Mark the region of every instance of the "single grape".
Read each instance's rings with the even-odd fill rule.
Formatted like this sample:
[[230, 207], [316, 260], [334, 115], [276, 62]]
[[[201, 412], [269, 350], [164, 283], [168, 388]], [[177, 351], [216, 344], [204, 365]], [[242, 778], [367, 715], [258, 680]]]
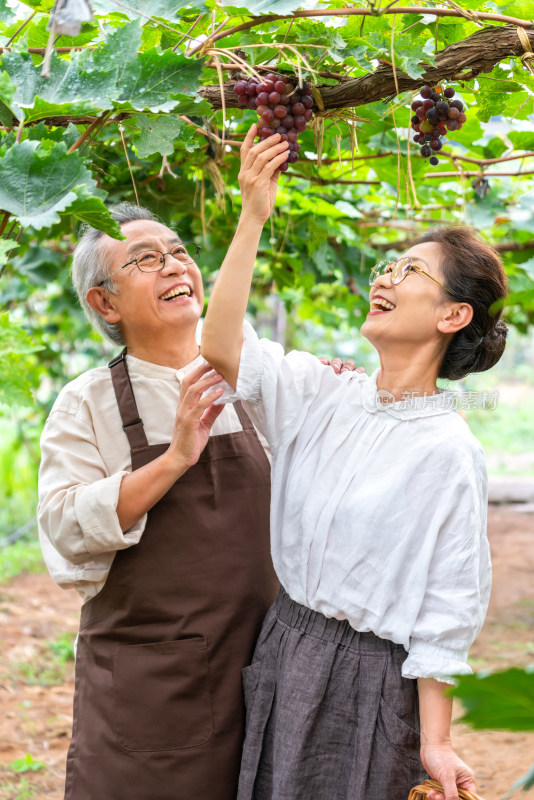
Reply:
[[429, 142], [429, 144], [433, 151], [437, 149], [438, 141], [436, 138], [431, 138]]
[[423, 106], [426, 109], [430, 109], [434, 107], [435, 105], [434, 101], [431, 99], [425, 99]]
[[434, 127], [432, 123], [427, 120], [425, 120], [420, 123], [420, 130], [424, 133], [430, 133]]
[[275, 91], [281, 94], [285, 92], [285, 83], [284, 81], [279, 79], [274, 84], [274, 91]]
[[439, 163], [439, 159], [435, 156], [433, 156], [429, 159], [429, 163], [433, 165], [434, 166], [438, 164]]
[[464, 108], [463, 104], [460, 100], [456, 99], [450, 102], [451, 107], [453, 107], [457, 108], [460, 112], [463, 111], [463, 107]]
[[285, 93], [288, 94], [292, 93], [294, 89], [294, 86], [290, 83], [286, 82], [285, 87]]
[[266, 122], [271, 123], [274, 119], [275, 118], [274, 111], [270, 108], [268, 108], [263, 112], [262, 117]]
[[294, 152], [298, 152], [299, 151], [301, 146], [299, 142], [297, 141], [293, 143], [291, 143], [291, 148]]
[[266, 94], [270, 94], [273, 90], [274, 92], [274, 84], [272, 81], [268, 80], [263, 80], [265, 81], [261, 84], [262, 90], [262, 91], [268, 93]]
[[424, 85], [420, 91], [420, 94], [422, 98], [427, 99], [431, 97], [432, 92], [432, 88], [428, 85]]
[[248, 108], [252, 110], [256, 110], [257, 104], [257, 102], [256, 97], [248, 97]]
[[288, 160], [290, 164], [293, 163], [295, 163], [298, 159], [298, 155], [294, 150], [289, 153]]
[[453, 119], [449, 119], [447, 123], [447, 127], [449, 131], [454, 131], [458, 129], [458, 124], [457, 120]]
[[312, 111], [310, 108], [306, 108], [304, 112], [304, 115], [303, 115], [306, 122], [309, 122], [312, 116]]
[[248, 105], [248, 96], [245, 92], [244, 94], [238, 95], [238, 100], [239, 104], [243, 106]]
[[421, 138], [420, 134], [418, 133], [417, 133], [413, 136], [413, 140], [415, 143], [419, 143]]
[[423, 101], [421, 100], [414, 100], [411, 105], [411, 109], [415, 112], [417, 109], [423, 105]]
[[256, 85], [258, 84], [253, 83], [249, 83], [246, 88], [246, 94], [250, 97], [252, 97], [256, 95]]
[[293, 115], [298, 116], [302, 116], [304, 113], [305, 109], [303, 104], [299, 102], [298, 103], [294, 103], [292, 106], [292, 111]]
[[[285, 133], [281, 133], [280, 136], [281, 141], [288, 141], [288, 138], [287, 133], [283, 132]], [[280, 133], [280, 126], [277, 130], [278, 133]]]
[[247, 85], [245, 81], [237, 81], [234, 87], [234, 90], [237, 95], [242, 95], [246, 93]]
[[265, 138], [267, 138], [270, 136], [274, 135], [275, 131], [275, 129], [271, 126], [265, 126], [262, 132]]
[[285, 106], [288, 106], [290, 102], [290, 99], [287, 94], [284, 93], [280, 95], [280, 103]]
[[301, 98], [301, 103], [303, 104], [305, 108], [309, 109], [312, 108], [313, 104], [313, 98], [309, 96], [305, 95]]
[[422, 156], [426, 158], [430, 156], [432, 153], [431, 147], [429, 145], [425, 144], [420, 148], [420, 152]]
[[297, 131], [301, 131], [305, 129], [306, 125], [306, 120], [304, 116], [297, 115], [294, 119], [294, 127], [295, 127]]
[[259, 116], [261, 117], [265, 111], [269, 110], [269, 107], [266, 105], [257, 105], [256, 110]]
[[420, 120], [424, 119], [426, 114], [426, 111], [422, 106], [417, 108], [416, 114], [419, 118]]
[[257, 96], [258, 104], [264, 106], [268, 105], [269, 101], [269, 95], [267, 92], [261, 91]]
[[274, 108], [274, 113], [275, 117], [281, 119], [286, 117], [286, 107], [282, 105], [276, 105]]
[[277, 129], [277, 132], [281, 135], [285, 134], [287, 133], [287, 129], [282, 125], [280, 124]]
[[443, 145], [442, 141], [439, 139], [437, 139], [437, 144], [435, 148], [433, 149], [436, 151], [438, 151], [442, 149]]
[[269, 102], [271, 105], [275, 105], [279, 103], [280, 99], [280, 95], [278, 92], [274, 91], [269, 94]]
[[441, 135], [441, 129], [439, 126], [435, 126], [432, 131], [433, 136], [437, 138], [438, 137]]
[[449, 107], [449, 103], [444, 100], [440, 100], [436, 105], [435, 107], [439, 114], [446, 113], [448, 113]]
[[270, 73], [266, 75], [266, 80], [273, 82], [273, 84], [278, 80], [278, 76], [277, 75], [273, 73]]
[[427, 121], [429, 121], [432, 125], [436, 125], [439, 119], [439, 115], [435, 108], [432, 108], [427, 110], [426, 117]]
[[449, 87], [445, 89], [443, 93], [445, 97], [450, 98], [454, 97], [455, 93], [455, 91], [453, 88]]
[[308, 86], [306, 86], [304, 90], [304, 94], [308, 96], [312, 96], [312, 89]]
[[296, 142], [298, 137], [298, 132], [295, 128], [291, 128], [293, 129], [288, 130], [287, 137], [288, 135], [288, 140], [291, 142]]
[[448, 112], [448, 115], [449, 119], [458, 119], [460, 112], [456, 107], [451, 107]]
[[293, 127], [294, 123], [294, 118], [292, 115], [288, 115], [281, 119], [281, 124], [289, 130], [289, 129]]
[[284, 172], [288, 170], [289, 166], [289, 162], [287, 161], [283, 163], [282, 164], [279, 168], [281, 172], [282, 171]]
[[410, 121], [412, 125], [418, 124], [419, 122], [419, 117], [415, 114], [411, 117], [411, 119]]
[[273, 128], [277, 129], [280, 125], [280, 121], [278, 118], [274, 117], [274, 118], [270, 123]]
[[436, 104], [440, 99], [441, 101], [441, 95], [436, 91], [434, 91], [431, 96], [431, 98]]

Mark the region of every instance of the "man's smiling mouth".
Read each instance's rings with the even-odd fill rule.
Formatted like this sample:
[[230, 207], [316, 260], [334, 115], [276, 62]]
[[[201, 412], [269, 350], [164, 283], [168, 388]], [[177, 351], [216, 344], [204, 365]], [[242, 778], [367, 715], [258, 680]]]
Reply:
[[160, 296], [160, 300], [170, 301], [176, 297], [184, 296], [191, 297], [192, 291], [190, 287], [186, 285], [181, 285], [171, 289], [167, 292]]

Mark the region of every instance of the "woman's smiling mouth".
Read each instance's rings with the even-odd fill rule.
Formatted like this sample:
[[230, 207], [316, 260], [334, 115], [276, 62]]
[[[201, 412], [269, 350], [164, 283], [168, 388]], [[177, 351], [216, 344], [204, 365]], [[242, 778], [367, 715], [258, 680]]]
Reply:
[[368, 315], [373, 315], [378, 314], [387, 313], [395, 309], [395, 305], [386, 299], [379, 295], [375, 295], [371, 301], [370, 308]]

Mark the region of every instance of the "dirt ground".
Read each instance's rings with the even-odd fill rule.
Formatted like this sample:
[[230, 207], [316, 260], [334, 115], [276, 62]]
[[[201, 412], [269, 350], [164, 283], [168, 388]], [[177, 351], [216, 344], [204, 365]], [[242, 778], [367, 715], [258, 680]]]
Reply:
[[[80, 603], [75, 593], [59, 590], [47, 575], [21, 575], [6, 586], [0, 586], [0, 795], [3, 800], [62, 800], [65, 763], [72, 721], [73, 663], [67, 659], [70, 641], [76, 633]], [[494, 587], [488, 616], [483, 632], [471, 650], [471, 664], [476, 669], [534, 665], [534, 514], [503, 509], [490, 512], [489, 529], [494, 569]], [[454, 740], [457, 751], [477, 773], [479, 793], [487, 800], [498, 800], [534, 761], [534, 734], [491, 732], [474, 732], [462, 725], [454, 725]], [[527, 793], [516, 791], [514, 798], [534, 798], [534, 788]], [[11, 766], [19, 758], [22, 762]]]

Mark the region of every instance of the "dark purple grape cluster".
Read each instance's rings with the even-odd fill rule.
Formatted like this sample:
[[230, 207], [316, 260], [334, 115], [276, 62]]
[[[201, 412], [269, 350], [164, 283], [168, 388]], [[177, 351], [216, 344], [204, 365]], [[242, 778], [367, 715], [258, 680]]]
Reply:
[[438, 159], [433, 153], [438, 152], [443, 146], [442, 137], [446, 136], [448, 132], [460, 130], [467, 118], [464, 109], [463, 103], [457, 99], [453, 100], [455, 90], [449, 87], [442, 90], [440, 85], [433, 89], [430, 85], [424, 85], [420, 92], [421, 99], [417, 99], [412, 102], [411, 108], [414, 113], [411, 119], [411, 127], [415, 132], [413, 141], [420, 145], [420, 153], [425, 158], [430, 157], [430, 164], [435, 165], [439, 163]]
[[259, 118], [257, 123], [260, 133], [260, 141], [276, 133], [281, 134], [281, 140], [289, 142], [288, 159], [282, 165], [281, 170], [286, 171], [290, 164], [297, 161], [300, 145], [297, 139], [300, 132], [304, 130], [312, 115], [313, 100], [311, 87], [305, 81], [303, 87], [299, 87], [285, 76], [268, 73], [260, 83], [253, 77], [247, 81], [241, 80], [236, 82], [234, 89], [240, 105], [257, 111]]

